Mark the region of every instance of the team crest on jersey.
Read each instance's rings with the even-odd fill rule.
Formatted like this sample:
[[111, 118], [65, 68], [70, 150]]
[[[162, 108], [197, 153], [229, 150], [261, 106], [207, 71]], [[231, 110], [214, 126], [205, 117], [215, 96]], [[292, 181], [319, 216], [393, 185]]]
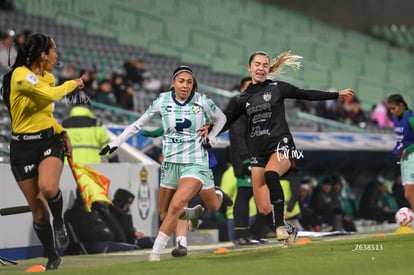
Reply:
[[267, 92], [263, 94], [263, 99], [267, 102], [271, 100], [272, 96], [271, 92]]
[[195, 113], [199, 113], [201, 111], [201, 107], [197, 104], [193, 104], [192, 107], [192, 112]]

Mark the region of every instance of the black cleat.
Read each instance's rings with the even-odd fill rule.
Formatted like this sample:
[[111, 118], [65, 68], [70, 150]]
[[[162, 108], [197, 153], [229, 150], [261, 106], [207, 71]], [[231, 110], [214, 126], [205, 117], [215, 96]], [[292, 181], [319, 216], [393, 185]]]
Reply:
[[54, 233], [55, 241], [56, 248], [61, 250], [65, 250], [68, 248], [70, 241], [66, 228], [63, 222], [61, 223], [59, 223], [53, 222]]
[[171, 253], [172, 256], [175, 257], [182, 257], [187, 256], [187, 248], [178, 244], [178, 247], [174, 248]]
[[48, 259], [48, 261], [46, 265], [46, 270], [55, 270], [59, 268], [62, 262], [61, 258], [58, 255], [57, 258], [52, 259]]
[[243, 237], [239, 238], [235, 240], [234, 241], [235, 245], [255, 245], [261, 243], [257, 240], [255, 240], [249, 237]]

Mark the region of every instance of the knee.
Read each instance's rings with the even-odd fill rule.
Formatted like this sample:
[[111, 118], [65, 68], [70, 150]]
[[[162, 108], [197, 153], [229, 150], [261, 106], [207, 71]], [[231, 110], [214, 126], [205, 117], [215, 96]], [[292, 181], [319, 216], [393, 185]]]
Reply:
[[43, 186], [41, 190], [42, 195], [47, 199], [45, 200], [51, 200], [55, 198], [58, 194], [59, 193], [59, 189], [54, 187], [50, 185], [46, 185], [48, 186]]
[[[168, 209], [168, 213], [173, 215], [174, 216], [179, 216], [182, 212], [184, 208], [187, 204], [188, 203], [178, 200], [171, 202]], [[166, 214], [164, 217], [165, 218]]]

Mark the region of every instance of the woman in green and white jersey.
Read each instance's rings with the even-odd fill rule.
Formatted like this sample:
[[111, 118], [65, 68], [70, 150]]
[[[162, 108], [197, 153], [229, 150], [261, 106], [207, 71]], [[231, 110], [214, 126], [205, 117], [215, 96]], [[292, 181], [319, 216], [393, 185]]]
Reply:
[[[196, 91], [197, 83], [191, 68], [187, 66], [180, 66], [174, 70], [171, 82], [172, 86], [171, 90], [160, 95], [139, 119], [126, 128], [115, 140], [102, 149], [101, 155], [114, 152], [120, 145], [133, 135], [138, 134], [149, 121], [154, 118], [161, 118], [164, 131], [163, 140], [163, 150], [164, 160], [161, 167], [161, 174], [159, 195], [160, 205], [169, 206], [159, 210], [162, 223], [149, 258], [150, 261], [160, 261], [160, 255], [166, 246], [169, 239], [175, 229], [179, 219], [189, 220], [189, 229], [193, 232], [198, 226], [198, 217], [204, 209], [199, 205], [193, 208], [186, 208], [189, 201], [199, 192], [204, 202], [210, 211], [218, 211], [223, 201], [223, 192], [215, 188], [212, 172], [209, 168], [208, 152], [203, 145], [208, 140], [213, 143], [226, 121], [225, 115], [210, 98]], [[206, 127], [208, 120], [212, 122], [211, 127]]]

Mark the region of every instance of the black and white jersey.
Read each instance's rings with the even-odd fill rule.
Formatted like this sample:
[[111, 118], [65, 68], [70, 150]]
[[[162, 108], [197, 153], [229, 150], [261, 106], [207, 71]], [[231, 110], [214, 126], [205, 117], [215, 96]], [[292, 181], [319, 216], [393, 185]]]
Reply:
[[327, 92], [316, 90], [306, 90], [298, 88], [286, 82], [268, 80], [262, 83], [251, 84], [246, 91], [236, 98], [236, 100], [231, 101], [226, 111], [227, 121], [226, 125], [223, 130], [227, 129], [238, 119], [240, 115], [245, 114], [247, 118], [248, 136], [248, 146], [250, 156], [259, 156], [268, 154], [276, 151], [283, 150], [283, 148], [294, 149], [295, 145], [285, 117], [285, 107], [284, 102], [285, 98], [290, 98], [308, 100], [326, 100], [338, 98], [338, 93]]

